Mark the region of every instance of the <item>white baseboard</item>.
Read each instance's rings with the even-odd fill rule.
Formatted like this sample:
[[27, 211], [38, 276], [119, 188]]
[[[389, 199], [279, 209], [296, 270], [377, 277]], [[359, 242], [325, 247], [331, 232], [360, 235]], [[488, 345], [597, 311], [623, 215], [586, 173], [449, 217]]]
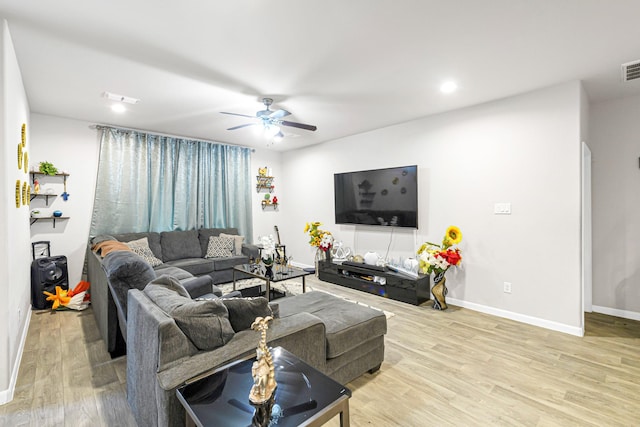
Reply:
[[603, 314], [619, 317], [632, 320], [640, 321], [640, 313], [631, 311], [612, 308], [600, 306], [592, 305], [592, 311]]
[[452, 298], [447, 298], [447, 303], [476, 311], [509, 319], [531, 325], [540, 327], [581, 337], [584, 336], [584, 330], [581, 328], [547, 320], [521, 314], [478, 304]]
[[30, 323], [31, 315], [31, 308], [30, 304], [25, 311], [28, 313], [25, 320], [25, 324], [21, 334], [20, 343], [16, 357], [11, 373], [9, 388], [5, 390], [0, 390], [0, 405], [10, 402], [13, 398], [21, 361]]

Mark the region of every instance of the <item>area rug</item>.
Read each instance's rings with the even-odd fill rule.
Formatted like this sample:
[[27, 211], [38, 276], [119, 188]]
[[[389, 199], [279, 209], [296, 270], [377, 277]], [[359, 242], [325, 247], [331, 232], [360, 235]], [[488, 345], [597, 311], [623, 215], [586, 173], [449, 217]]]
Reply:
[[[277, 282], [272, 282], [269, 287], [285, 292], [287, 296], [302, 294], [302, 284], [300, 279], [296, 280], [288, 280]], [[314, 289], [313, 285], [312, 285], [307, 282], [305, 286], [307, 292], [313, 291], [322, 292], [329, 294], [355, 304], [368, 307], [383, 312], [388, 319], [396, 315], [394, 313], [354, 300], [319, 289]], [[246, 288], [265, 284], [265, 280], [254, 278], [249, 279], [236, 280], [236, 289], [239, 290]], [[222, 291], [223, 295], [233, 291], [233, 283], [228, 283], [215, 285]]]

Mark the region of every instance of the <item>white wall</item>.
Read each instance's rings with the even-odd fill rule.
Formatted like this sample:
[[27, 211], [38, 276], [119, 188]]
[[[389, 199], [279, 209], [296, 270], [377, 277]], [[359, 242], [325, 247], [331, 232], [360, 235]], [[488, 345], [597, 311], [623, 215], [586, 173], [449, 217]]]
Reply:
[[[44, 198], [39, 197], [33, 200], [31, 208], [51, 212], [59, 210], [70, 219], [56, 221], [54, 228], [51, 220], [37, 222], [31, 226], [31, 241], [51, 241], [51, 255], [66, 255], [68, 264], [70, 287], [74, 287], [81, 279], [93, 205], [97, 167], [99, 154], [99, 142], [96, 130], [89, 128], [90, 123], [39, 114], [32, 114], [32, 144], [31, 163], [37, 169], [40, 161], [49, 161], [61, 171], [67, 171], [70, 175], [67, 179], [67, 191], [70, 195], [66, 202], [61, 196], [50, 199], [48, 208]], [[52, 188], [59, 196], [63, 191], [63, 178], [38, 176], [41, 186], [41, 194], [48, 188]]]
[[[283, 184], [285, 193], [296, 196], [296, 204], [287, 212], [285, 229], [293, 238], [287, 242], [292, 253], [307, 264], [313, 264], [313, 252], [303, 234], [304, 222], [317, 220], [360, 254], [372, 249], [384, 255], [391, 240], [390, 256], [413, 253], [423, 240], [440, 241], [447, 226], [456, 225], [462, 229], [463, 268], [448, 274], [449, 299], [474, 308], [581, 335], [580, 204], [580, 141], [581, 85], [576, 81], [519, 96], [414, 121], [283, 154]], [[337, 172], [404, 165], [417, 163], [419, 178], [419, 230], [415, 233], [396, 229], [392, 238], [390, 229], [334, 225], [333, 215], [333, 174]], [[513, 215], [494, 215], [493, 210], [496, 202], [511, 202]], [[503, 293], [504, 281], [512, 282], [512, 294]]]
[[2, 49], [0, 63], [0, 100], [0, 127], [2, 136], [0, 186], [0, 215], [3, 219], [0, 228], [0, 293], [3, 297], [2, 309], [0, 309], [0, 404], [8, 402], [12, 399], [22, 351], [30, 317], [30, 273], [29, 210], [28, 206], [15, 207], [15, 180], [28, 181], [28, 174], [17, 168], [17, 146], [21, 141], [21, 127], [24, 122], [27, 126], [27, 140], [26, 149], [30, 156], [31, 147], [29, 107], [8, 26], [3, 18], [0, 39]]
[[590, 114], [590, 147], [592, 151], [593, 205], [593, 310], [629, 318], [640, 320], [640, 236], [640, 138], [640, 122], [637, 115], [640, 110], [640, 97], [628, 97], [628, 98], [592, 104]]

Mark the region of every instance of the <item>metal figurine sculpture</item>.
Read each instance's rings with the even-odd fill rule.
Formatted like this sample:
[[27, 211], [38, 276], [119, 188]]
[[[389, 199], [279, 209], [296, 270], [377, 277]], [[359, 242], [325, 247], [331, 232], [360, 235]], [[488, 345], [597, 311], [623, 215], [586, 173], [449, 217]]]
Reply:
[[275, 378], [275, 374], [272, 356], [266, 343], [266, 332], [268, 328], [268, 322], [272, 320], [271, 316], [265, 317], [257, 317], [251, 326], [252, 329], [261, 332], [261, 339], [256, 350], [257, 359], [252, 366], [252, 376], [254, 380], [254, 384], [250, 392], [249, 398], [252, 403], [257, 404], [262, 404], [268, 401], [271, 397], [277, 385]]

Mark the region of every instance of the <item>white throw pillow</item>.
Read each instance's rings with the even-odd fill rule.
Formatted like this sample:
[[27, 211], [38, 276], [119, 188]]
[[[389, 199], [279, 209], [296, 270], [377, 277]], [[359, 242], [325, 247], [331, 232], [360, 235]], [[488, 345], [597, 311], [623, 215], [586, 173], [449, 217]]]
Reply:
[[163, 261], [157, 258], [151, 250], [148, 243], [148, 238], [144, 236], [144, 238], [128, 242], [125, 243], [132, 251], [141, 257], [153, 267], [157, 266], [163, 263]]
[[234, 235], [222, 233], [220, 233], [219, 237], [230, 238], [234, 239], [234, 255], [242, 255], [242, 245], [244, 241], [244, 236]]
[[207, 251], [205, 258], [224, 257], [230, 257], [233, 255], [234, 247], [234, 239], [221, 237], [211, 236], [209, 239]]

